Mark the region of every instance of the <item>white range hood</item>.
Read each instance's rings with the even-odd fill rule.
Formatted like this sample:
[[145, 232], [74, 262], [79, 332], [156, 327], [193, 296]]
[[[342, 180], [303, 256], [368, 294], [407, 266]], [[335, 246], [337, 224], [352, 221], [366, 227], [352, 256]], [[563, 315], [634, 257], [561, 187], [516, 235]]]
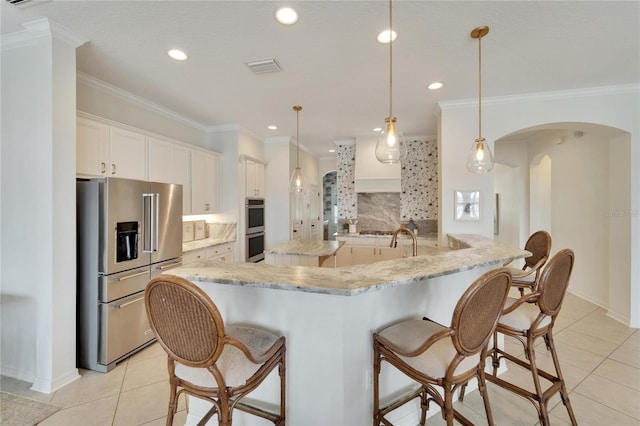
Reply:
[[356, 138], [355, 158], [354, 187], [356, 193], [373, 192], [401, 192], [401, 163], [385, 164], [378, 161], [375, 155], [376, 138]]

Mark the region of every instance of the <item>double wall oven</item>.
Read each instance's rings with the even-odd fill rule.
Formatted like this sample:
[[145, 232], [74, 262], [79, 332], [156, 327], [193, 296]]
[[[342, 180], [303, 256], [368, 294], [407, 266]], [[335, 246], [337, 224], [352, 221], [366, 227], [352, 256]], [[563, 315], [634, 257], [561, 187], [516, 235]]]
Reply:
[[265, 200], [262, 198], [246, 198], [246, 258], [247, 262], [258, 262], [263, 261], [265, 257], [264, 253], [265, 245]]

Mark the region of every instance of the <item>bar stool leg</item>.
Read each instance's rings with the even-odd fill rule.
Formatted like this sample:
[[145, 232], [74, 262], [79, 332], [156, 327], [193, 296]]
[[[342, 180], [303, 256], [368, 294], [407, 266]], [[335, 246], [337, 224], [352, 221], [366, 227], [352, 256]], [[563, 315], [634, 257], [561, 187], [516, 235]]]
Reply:
[[560, 365], [555, 346], [551, 330], [545, 335], [545, 340], [551, 353], [553, 361], [557, 376], [560, 382], [560, 393], [563, 404], [566, 408], [571, 421], [571, 424], [575, 426], [577, 425], [577, 421], [574, 413], [571, 406], [568, 393], [565, 382], [563, 376], [561, 372]]
[[380, 363], [381, 363], [380, 356], [380, 352], [377, 346], [374, 341], [374, 351], [373, 374], [373, 426], [378, 426], [380, 422], [378, 417], [379, 413], [379, 385]]

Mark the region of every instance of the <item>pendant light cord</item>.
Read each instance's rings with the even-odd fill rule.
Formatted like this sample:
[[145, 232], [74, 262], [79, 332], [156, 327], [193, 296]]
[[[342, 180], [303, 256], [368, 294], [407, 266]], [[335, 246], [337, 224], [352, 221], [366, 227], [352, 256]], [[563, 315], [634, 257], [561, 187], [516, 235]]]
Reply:
[[482, 35], [478, 39], [479, 46], [478, 65], [478, 97], [479, 103], [478, 107], [479, 115], [479, 136], [478, 141], [481, 142], [482, 140], [482, 119], [481, 96], [481, 82], [482, 78], [481, 69], [481, 43]]
[[389, 3], [389, 54], [390, 58], [389, 63], [389, 117], [392, 117], [392, 80], [393, 82], [392, 63], [393, 58], [392, 49], [393, 40], [392, 21], [392, 0], [390, 0]]

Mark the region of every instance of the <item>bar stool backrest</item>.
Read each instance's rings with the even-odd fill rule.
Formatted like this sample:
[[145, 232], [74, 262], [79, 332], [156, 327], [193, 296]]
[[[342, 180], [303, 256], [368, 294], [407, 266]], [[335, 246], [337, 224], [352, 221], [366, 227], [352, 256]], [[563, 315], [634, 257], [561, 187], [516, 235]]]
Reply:
[[575, 256], [573, 251], [569, 249], [563, 249], [556, 254], [547, 264], [546, 268], [543, 271], [538, 286], [538, 290], [539, 294], [537, 303], [542, 313], [552, 317], [556, 315], [560, 310], [569, 282], [574, 262]]
[[465, 356], [471, 356], [481, 351], [487, 344], [494, 331], [508, 295], [511, 284], [511, 273], [505, 268], [499, 268], [484, 275], [466, 290], [458, 302], [454, 311], [451, 326], [455, 332], [452, 337], [453, 345], [459, 353]]
[[548, 232], [541, 230], [533, 233], [528, 239], [525, 245], [525, 250], [530, 251], [533, 255], [524, 259], [525, 265], [532, 269], [540, 260], [549, 256], [551, 248], [551, 237]]
[[192, 367], [206, 368], [214, 364], [220, 355], [224, 347], [223, 338], [225, 334], [223, 320], [217, 308], [211, 299], [199, 288], [187, 280], [172, 276], [166, 279], [161, 276], [150, 281], [146, 287], [145, 302], [151, 327], [155, 333], [158, 341], [170, 358], [182, 364]]

